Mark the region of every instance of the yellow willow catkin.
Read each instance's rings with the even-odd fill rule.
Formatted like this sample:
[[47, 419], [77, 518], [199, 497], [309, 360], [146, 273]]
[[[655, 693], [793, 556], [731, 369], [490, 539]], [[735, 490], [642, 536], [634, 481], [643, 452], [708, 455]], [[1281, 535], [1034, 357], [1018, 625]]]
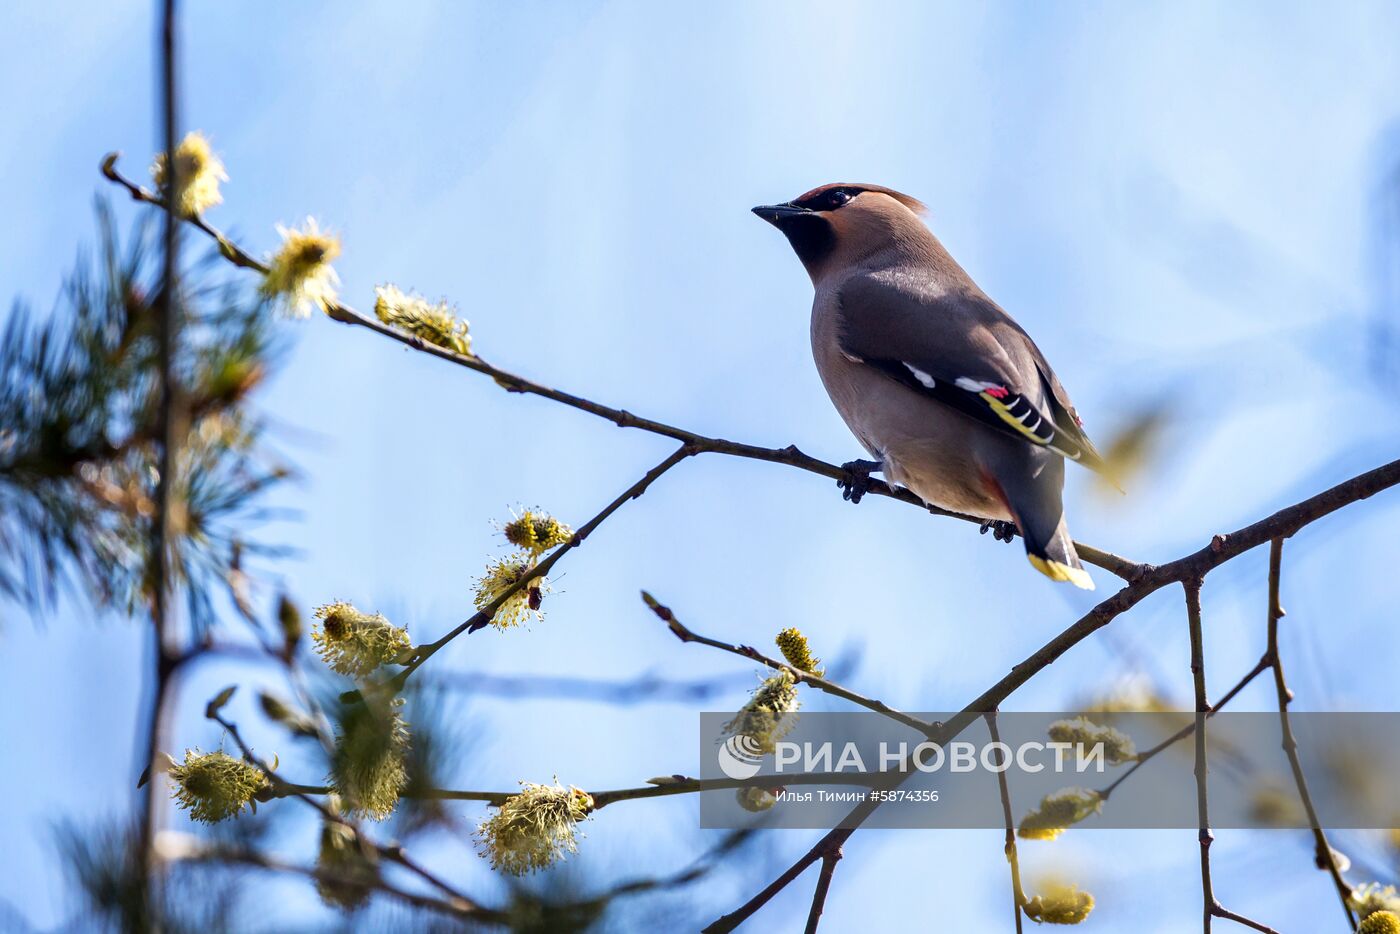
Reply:
[[413, 335], [424, 341], [462, 355], [471, 355], [471, 342], [468, 323], [457, 316], [446, 302], [432, 303], [416, 295], [405, 293], [391, 283], [376, 288], [375, 312], [380, 322]]
[[503, 801], [492, 816], [481, 823], [477, 831], [480, 852], [499, 871], [518, 876], [551, 866], [567, 854], [577, 852], [576, 825], [590, 814], [594, 807], [593, 797], [578, 788], [561, 786], [556, 779], [553, 785], [521, 782], [522, 792]]
[[1400, 934], [1400, 917], [1388, 910], [1380, 910], [1364, 917], [1357, 929], [1357, 934]]
[[1137, 759], [1134, 741], [1129, 736], [1114, 728], [1096, 724], [1083, 716], [1071, 719], [1055, 721], [1048, 728], [1048, 736], [1053, 742], [1066, 743], [1082, 748], [1085, 755], [1091, 754], [1096, 746], [1102, 745], [1107, 764], [1119, 764]]
[[788, 628], [779, 632], [775, 640], [784, 658], [796, 668], [819, 677], [825, 676], [820, 660], [812, 655], [807, 639], [797, 628]]
[[532, 510], [525, 510], [502, 527], [501, 532], [511, 544], [536, 557], [569, 541], [573, 535], [572, 529], [549, 514]]
[[223, 201], [219, 188], [220, 182], [229, 180], [224, 165], [214, 152], [207, 138], [200, 132], [194, 131], [187, 134], [177, 147], [174, 160], [174, 185], [172, 186], [165, 152], [158, 154], [151, 168], [153, 180], [176, 213], [184, 217], [193, 217]]
[[339, 238], [321, 230], [314, 219], [308, 217], [305, 228], [299, 230], [278, 225], [277, 229], [283, 240], [282, 248], [268, 261], [268, 269], [260, 290], [265, 297], [283, 299], [289, 312], [296, 317], [306, 317], [314, 307], [325, 310], [335, 303], [339, 278], [330, 264], [339, 256], [341, 246]]
[[346, 707], [343, 713], [331, 761], [330, 781], [349, 815], [381, 821], [392, 814], [408, 781], [405, 763], [410, 741], [408, 725], [401, 716], [402, 698], [394, 698], [386, 703], [369, 698]]
[[792, 716], [800, 706], [795, 679], [790, 671], [783, 669], [764, 680], [754, 692], [750, 700], [723, 728], [726, 735], [751, 737], [756, 742], [758, 751], [764, 755], [773, 752], [777, 742], [793, 728], [795, 718]]
[[346, 602], [336, 602], [316, 608], [314, 616], [321, 621], [319, 628], [313, 628], [312, 639], [320, 656], [333, 671], [353, 677], [363, 677], [381, 666], [401, 659], [413, 647], [406, 630], [394, 626], [380, 614], [365, 614]]
[[1037, 895], [1022, 907], [1027, 917], [1036, 922], [1061, 925], [1072, 925], [1082, 923], [1094, 909], [1095, 901], [1092, 895], [1072, 885], [1053, 883], [1045, 887], [1045, 891]]
[[[494, 560], [488, 567], [484, 576], [478, 580], [474, 599], [477, 610], [484, 610], [532, 571], [535, 565], [534, 557], [526, 552]], [[490, 624], [501, 630], [543, 619], [542, 603], [544, 594], [550, 590], [544, 577], [536, 577], [511, 595], [494, 613]]]
[[1066, 788], [1044, 797], [1036, 810], [1026, 815], [1019, 824], [1018, 835], [1025, 839], [1054, 840], [1070, 826], [1083, 820], [1093, 814], [1098, 813], [1102, 806], [1102, 799], [1096, 791], [1079, 788]]
[[212, 824], [238, 815], [268, 781], [261, 769], [243, 760], [234, 758], [222, 752], [201, 753], [196, 749], [186, 750], [184, 762], [169, 764], [168, 774], [174, 783], [172, 795], [180, 807], [188, 810], [192, 820]]

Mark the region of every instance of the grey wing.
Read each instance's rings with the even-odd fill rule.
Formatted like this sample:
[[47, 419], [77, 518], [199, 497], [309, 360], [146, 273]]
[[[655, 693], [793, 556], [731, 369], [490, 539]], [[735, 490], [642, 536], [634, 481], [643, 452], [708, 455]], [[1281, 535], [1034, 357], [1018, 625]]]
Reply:
[[1031, 338], [991, 301], [978, 292], [946, 291], [933, 281], [912, 273], [870, 273], [850, 280], [839, 288], [840, 341], [843, 352], [926, 397], [932, 398], [987, 425], [1102, 472], [1106, 467], [1082, 428], [1065, 391]]

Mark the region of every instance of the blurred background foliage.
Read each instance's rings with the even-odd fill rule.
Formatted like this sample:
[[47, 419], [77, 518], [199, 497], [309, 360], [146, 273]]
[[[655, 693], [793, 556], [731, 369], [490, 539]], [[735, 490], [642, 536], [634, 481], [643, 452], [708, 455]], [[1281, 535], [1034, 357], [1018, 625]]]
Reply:
[[[96, 607], [138, 616], [148, 609], [152, 596], [150, 551], [157, 470], [159, 392], [155, 334], [156, 296], [160, 283], [149, 215], [138, 222], [123, 247], [109, 206], [99, 201], [97, 253], [80, 259], [53, 312], [41, 318], [21, 303], [13, 306], [0, 341], [0, 588], [23, 607], [38, 611], [53, 605], [61, 585], [68, 584]], [[192, 271], [194, 285], [180, 296], [187, 319], [175, 368], [185, 422], [174, 492], [172, 578], [195, 628], [206, 631], [215, 618], [214, 596], [222, 593], [242, 615], [251, 616], [245, 561], [280, 556], [280, 550], [249, 537], [269, 514], [264, 492], [290, 476], [263, 443], [266, 422], [243, 404], [278, 362], [272, 317], [254, 291], [217, 274], [213, 256]]]

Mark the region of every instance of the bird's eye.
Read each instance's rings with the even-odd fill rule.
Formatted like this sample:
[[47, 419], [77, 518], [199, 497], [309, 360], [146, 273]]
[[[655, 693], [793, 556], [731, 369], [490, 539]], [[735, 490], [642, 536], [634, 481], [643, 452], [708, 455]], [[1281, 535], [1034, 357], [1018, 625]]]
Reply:
[[851, 193], [845, 190], [837, 189], [829, 193], [827, 199], [830, 205], [830, 209], [836, 209], [850, 201], [852, 197]]

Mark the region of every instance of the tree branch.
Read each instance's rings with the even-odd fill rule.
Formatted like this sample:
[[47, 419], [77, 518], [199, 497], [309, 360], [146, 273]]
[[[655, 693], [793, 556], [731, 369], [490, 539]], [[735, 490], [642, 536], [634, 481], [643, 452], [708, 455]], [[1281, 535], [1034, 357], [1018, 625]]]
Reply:
[[380, 844], [366, 837], [361, 829], [312, 796], [313, 791], [286, 781], [268, 763], [257, 756], [243, 739], [237, 725], [222, 716], [217, 709], [207, 710], [207, 716], [224, 728], [247, 760], [263, 772], [274, 791], [283, 787], [291, 789], [287, 795], [301, 800], [319, 812], [324, 819], [346, 826], [372, 846], [381, 858], [401, 866], [439, 890], [449, 898], [457, 911], [486, 921], [499, 920], [505, 916], [499, 912], [486, 908], [412, 860], [399, 845], [388, 846]]
[[811, 865], [819, 859], [824, 859], [829, 851], [841, 848], [855, 830], [838, 828], [825, 834], [815, 846], [758, 894], [734, 911], [721, 917], [703, 929], [702, 934], [728, 934], [759, 910], [779, 892], [805, 871]]
[[[176, 447], [180, 429], [174, 371], [180, 324], [179, 269], [180, 226], [175, 212], [166, 211], [163, 226], [162, 286], [155, 301], [159, 399], [156, 428], [160, 442], [151, 543], [151, 612], [154, 632], [153, 689], [148, 725], [144, 774], [149, 778], [143, 800], [141, 856], [150, 904], [158, 904], [160, 879], [155, 843], [161, 820], [160, 782], [154, 773], [174, 677], [174, 660], [178, 653], [169, 617], [170, 578], [169, 555], [172, 527], [171, 492], [177, 461]], [[176, 56], [177, 0], [161, 0], [161, 123], [169, 184], [174, 189], [176, 140], [178, 131]]]
[[1350, 889], [1342, 875], [1331, 847], [1321, 826], [1310, 794], [1291, 727], [1288, 708], [1293, 696], [1287, 684], [1278, 644], [1279, 621], [1285, 614], [1280, 602], [1280, 590], [1283, 537], [1276, 537], [1270, 543], [1267, 617], [1268, 647], [1267, 651], [1272, 663], [1279, 712], [1282, 746], [1288, 758], [1299, 797], [1307, 815], [1315, 843], [1315, 860], [1318, 867], [1326, 869], [1331, 876], [1347, 920], [1348, 928], [1354, 928], [1356, 921], [1349, 903]]
[[[930, 740], [944, 746], [986, 711], [995, 710], [1014, 691], [1070, 649], [1151, 594], [1172, 583], [1183, 583], [1190, 578], [1203, 578], [1208, 571], [1273, 538], [1290, 536], [1305, 526], [1345, 506], [1400, 483], [1400, 459], [1349, 479], [1235, 532], [1215, 536], [1209, 545], [1190, 555], [1162, 566], [1144, 566], [1130, 583], [1102, 602], [1018, 665], [946, 723], [936, 724]], [[707, 931], [728, 931], [749, 917], [823, 854], [827, 846], [843, 844], [880, 804], [868, 801], [852, 809], [837, 828], [830, 831], [770, 885], [744, 905], [715, 922]]]
[[[1004, 853], [1009, 864], [1013, 894], [1013, 908], [1016, 934], [1022, 934], [1023, 930], [1022, 906], [1026, 901], [1021, 880], [1014, 819], [1009, 787], [1004, 768], [998, 768], [997, 775], [1005, 825]], [[991, 739], [994, 744], [1000, 744], [996, 710], [985, 715]], [[998, 766], [1004, 765], [1004, 759], [999, 757]]]
[[[545, 575], [570, 551], [582, 545], [586, 538], [626, 502], [641, 497], [655, 480], [672, 468], [695, 453], [687, 444], [682, 446], [633, 484], [575, 532], [572, 537], [503, 592], [487, 606], [436, 641], [418, 648], [409, 664], [388, 683], [393, 691], [401, 690], [409, 677], [433, 655], [463, 632], [474, 632], [488, 625], [499, 608], [531, 582]], [[352, 697], [358, 692], [347, 692]]]
[[822, 865], [813, 896], [805, 929], [805, 934], [816, 934], [836, 865], [843, 855], [842, 847], [838, 845], [827, 850], [822, 857]]
[[[665, 436], [690, 446], [694, 453], [716, 453], [790, 466], [834, 480], [846, 479], [845, 469], [806, 455], [793, 445], [782, 448], [770, 448], [709, 437], [540, 384], [490, 364], [477, 355], [460, 355], [390, 326], [339, 302], [327, 307], [327, 314], [334, 320], [370, 330], [413, 349], [488, 376], [509, 391], [536, 395], [607, 420], [618, 426]], [[268, 267], [200, 217], [187, 220], [218, 243], [221, 254], [234, 265], [266, 274]], [[1077, 542], [1074, 546], [1082, 559], [1127, 580], [1141, 567], [1129, 559]], [[983, 519], [928, 506], [910, 491], [871, 479], [869, 492], [915, 505], [932, 513], [982, 525]], [[123, 177], [116, 169], [117, 152], [106, 155], [101, 166], [104, 177], [125, 189], [133, 199], [167, 209], [161, 197]]]
[[1213, 837], [1209, 825], [1206, 717], [1209, 709], [1205, 672], [1200, 597], [1202, 581], [1198, 578], [1186, 581], [1184, 586], [1190, 638], [1191, 660], [1195, 700], [1195, 768], [1203, 909], [1203, 928], [1206, 934], [1210, 934], [1213, 916], [1218, 905], [1213, 893], [1209, 852]]
[[470, 919], [477, 921], [505, 921], [505, 915], [494, 912], [484, 912], [478, 908], [465, 908], [451, 899], [437, 899], [402, 889], [382, 879], [367, 880], [358, 878], [351, 879], [318, 867], [304, 866], [283, 861], [256, 851], [223, 847], [212, 847], [181, 858], [187, 861], [225, 862], [241, 864], [271, 871], [304, 876], [314, 881], [356, 886], [364, 885], [414, 907], [444, 914], [459, 920]]
[[[1181, 740], [1193, 734], [1196, 724], [1192, 722], [1161, 742], [1139, 754], [1133, 764], [1107, 786], [1098, 792], [1100, 798], [1106, 802], [1113, 791], [1142, 766], [1159, 754]], [[1225, 706], [1257, 677], [1270, 667], [1267, 654], [1219, 700], [1208, 709], [1207, 718], [1211, 717]]]
[[642, 591], [642, 599], [659, 618], [666, 622], [672, 633], [684, 643], [692, 642], [708, 646], [755, 661], [775, 671], [788, 670], [796, 682], [805, 683], [826, 693], [846, 700], [888, 717], [927, 736], [932, 727], [929, 723], [891, 708], [884, 702], [866, 697], [824, 678], [766, 656], [749, 646], [734, 645], [694, 633], [677, 619], [670, 608], [661, 604], [648, 592]]
[[[925, 724], [926, 734], [936, 742], [948, 742], [984, 711], [990, 710], [1065, 652], [1152, 593], [1172, 583], [1181, 583], [1198, 595], [1200, 583], [1208, 571], [1269, 540], [1283, 538], [1335, 510], [1400, 482], [1400, 460], [1360, 475], [1232, 534], [1218, 535], [1202, 550], [1162, 566], [1141, 565], [1085, 545], [1076, 546], [1084, 559], [1124, 578], [1129, 583], [1024, 661], [945, 724]], [[492, 366], [479, 357], [455, 354], [386, 325], [339, 303], [326, 309], [332, 319], [366, 328], [407, 346], [491, 377], [507, 390], [534, 394], [628, 427], [681, 440], [683, 448], [671, 457], [676, 461], [692, 454], [711, 452], [787, 465], [836, 480], [846, 478], [842, 468], [811, 458], [794, 447], [766, 448], [707, 437], [544, 386]], [[769, 887], [712, 927], [726, 931], [750, 915], [817, 859], [827, 860], [879, 804], [873, 802], [852, 810], [846, 828], [831, 831]], [[399, 685], [432, 654], [461, 632], [482, 627], [509, 594], [421, 652], [396, 679]], [[233, 264], [265, 273], [267, 268], [198, 217], [190, 221], [218, 242], [222, 254]], [[138, 199], [170, 210], [163, 200], [117, 174], [114, 154], [103, 162], [103, 173]], [[1205, 716], [1204, 675], [1202, 666], [1197, 693], [1196, 745], [1203, 761]], [[912, 493], [880, 483], [871, 485], [874, 493], [923, 506]], [[1239, 917], [1212, 903], [1205, 916], [1229, 917], [1264, 931], [1269, 929]], [[536, 569], [536, 577], [583, 537], [578, 536]], [[1209, 895], [1208, 841], [1203, 841], [1203, 882]], [[1201, 801], [1202, 835], [1208, 835], [1208, 809], [1204, 794]], [[711, 641], [706, 643], [753, 658], [744, 648]], [[596, 519], [594, 526], [627, 498], [626, 494]], [[1199, 602], [1192, 634], [1199, 638]], [[1280, 685], [1283, 677], [1275, 654], [1273, 661]], [[976, 522], [980, 520], [932, 509], [936, 512]]]
[[[822, 784], [872, 786], [876, 780], [866, 773], [812, 772], [808, 773], [789, 773], [768, 778], [730, 779], [697, 779], [681, 775], [666, 776], [643, 786], [594, 792], [590, 793], [596, 811], [614, 803], [712, 791], [746, 788], [768, 789], [777, 786]], [[497, 807], [520, 792], [441, 789], [428, 789], [415, 793], [405, 793], [402, 797], [429, 800], [479, 801]], [[266, 794], [268, 798], [300, 797], [330, 794], [335, 790], [329, 786], [292, 783], [268, 772], [273, 784]]]

